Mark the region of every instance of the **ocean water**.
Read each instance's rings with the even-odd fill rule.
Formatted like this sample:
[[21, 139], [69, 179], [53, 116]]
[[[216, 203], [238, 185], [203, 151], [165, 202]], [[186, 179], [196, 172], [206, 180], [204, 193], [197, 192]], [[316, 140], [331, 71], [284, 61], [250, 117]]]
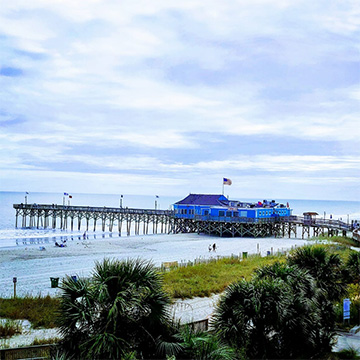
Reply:
[[[0, 192], [0, 247], [35, 246], [55, 241], [60, 242], [76, 238], [81, 238], [85, 229], [85, 224], [84, 220], [80, 231], [75, 231], [56, 229], [43, 229], [15, 228], [15, 211], [12, 204], [25, 203], [25, 195], [28, 204], [32, 203], [43, 204], [63, 204], [64, 200], [63, 193], [34, 193], [26, 194], [23, 192]], [[280, 199], [274, 199], [278, 202], [286, 204], [288, 201], [294, 215], [301, 215], [307, 211], [313, 211], [318, 212], [319, 216], [329, 218], [331, 214], [333, 219], [342, 219], [343, 221], [360, 220], [360, 201], [303, 200]], [[153, 209], [155, 208], [155, 200], [158, 209], [170, 209], [172, 204], [188, 195], [186, 194], [182, 197], [163, 197], [132, 195], [128, 195], [124, 194], [122, 200], [122, 207]], [[114, 207], [119, 207], [121, 199], [119, 194], [72, 194], [72, 199], [65, 198], [65, 203], [71, 202], [71, 205], [87, 206]], [[119, 236], [116, 231], [112, 234], [107, 231], [103, 232], [98, 224], [96, 232], [89, 231], [87, 234], [88, 238], [107, 237], [115, 237]], [[258, 201], [264, 199], [236, 199], [247, 201]], [[77, 228], [77, 221], [74, 226]], [[19, 222], [21, 225], [21, 218]]]

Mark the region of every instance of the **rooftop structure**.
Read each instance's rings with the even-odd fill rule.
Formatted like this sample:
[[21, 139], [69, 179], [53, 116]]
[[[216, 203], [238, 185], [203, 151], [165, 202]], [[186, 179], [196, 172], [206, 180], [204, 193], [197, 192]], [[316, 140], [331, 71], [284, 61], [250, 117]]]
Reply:
[[291, 210], [287, 203], [287, 205], [276, 203], [275, 200], [268, 201], [268, 200], [259, 201], [255, 203], [245, 202], [237, 200], [230, 200], [223, 195], [209, 194], [189, 194], [188, 196], [174, 204], [175, 217], [180, 218], [210, 220], [216, 220], [223, 219], [224, 221], [240, 219], [262, 219], [278, 217], [285, 217], [291, 215]]

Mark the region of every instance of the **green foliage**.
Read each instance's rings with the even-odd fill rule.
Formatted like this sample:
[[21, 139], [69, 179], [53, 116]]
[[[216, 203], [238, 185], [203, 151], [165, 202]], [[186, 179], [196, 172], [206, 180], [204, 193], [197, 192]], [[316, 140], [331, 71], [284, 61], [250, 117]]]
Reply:
[[341, 350], [342, 351], [337, 352], [337, 355], [339, 359], [360, 359], [360, 357], [359, 353], [355, 348], [351, 347], [349, 347], [349, 348]]
[[59, 300], [50, 296], [42, 297], [41, 296], [35, 297], [26, 296], [22, 298], [8, 299], [0, 299], [0, 317], [11, 319], [25, 319], [29, 320], [34, 328], [42, 327], [51, 328], [56, 327], [56, 311], [59, 306]]
[[[300, 295], [302, 290], [293, 291], [291, 284], [295, 285], [292, 279], [288, 281], [279, 277], [263, 273], [250, 281], [243, 280], [229, 286], [216, 309], [213, 321], [214, 328], [218, 329], [218, 333], [223, 341], [227, 341], [230, 345], [239, 349], [244, 348], [248, 358], [294, 358], [304, 355], [314, 354], [316, 348], [311, 335], [314, 324], [314, 309], [309, 298]], [[305, 277], [303, 288], [305, 289], [304, 294], [310, 290], [306, 274], [302, 273]], [[292, 273], [297, 272], [301, 273], [299, 269], [288, 269], [285, 264], [284, 272]], [[279, 272], [279, 266], [274, 272]], [[296, 274], [295, 278], [300, 277]]]
[[351, 282], [358, 283], [360, 282], [360, 253], [355, 251], [351, 252], [347, 260], [346, 264], [346, 268], [348, 271], [349, 279]]
[[305, 246], [295, 250], [287, 259], [287, 262], [291, 265], [295, 265], [303, 269], [306, 269], [313, 277], [316, 281], [318, 289], [321, 289], [327, 293], [327, 298], [331, 301], [340, 300], [346, 293], [346, 285], [344, 282], [344, 276], [343, 263], [339, 255], [330, 253], [326, 247], [322, 246]]
[[213, 324], [222, 340], [239, 349], [244, 348], [248, 358], [293, 358], [318, 356], [330, 352], [334, 336], [335, 314], [334, 303], [343, 297], [346, 293], [342, 258], [327, 247], [317, 245], [299, 248], [292, 252], [285, 263], [276, 263], [258, 268], [250, 281], [242, 280], [235, 282], [227, 288], [216, 309]]
[[359, 242], [356, 241], [349, 237], [337, 236], [322, 236], [317, 237], [316, 240], [322, 242], [327, 242], [330, 244], [341, 244], [348, 247], [350, 246], [353, 247], [359, 247]]
[[220, 340], [217, 335], [209, 332], [197, 331], [193, 330], [188, 326], [184, 326], [176, 336], [181, 346], [182, 351], [178, 354], [179, 358], [184, 359], [211, 360], [233, 360], [235, 357], [235, 350], [230, 347]]
[[102, 262], [96, 264], [92, 277], [88, 279], [80, 278], [76, 281], [70, 277], [63, 280], [59, 317], [58, 321], [61, 333], [64, 338], [62, 345], [65, 350], [79, 357], [92, 359], [109, 358], [121, 358], [134, 351], [140, 351], [143, 357], [150, 358], [154, 357], [158, 338], [166, 336], [170, 326], [170, 316], [169, 309], [170, 299], [163, 289], [163, 282], [158, 272], [152, 264], [138, 259], [134, 260], [120, 261], [106, 259]]
[[60, 342], [61, 340], [61, 339], [57, 337], [42, 339], [44, 338], [40, 338], [40, 339], [35, 337], [35, 338], [31, 344], [28, 345], [30, 346], [41, 345], [52, 344], [56, 344]]
[[21, 322], [19, 321], [8, 319], [1, 319], [0, 322], [0, 338], [8, 338], [14, 336], [12, 335], [20, 334], [22, 333], [22, 329]]
[[223, 292], [227, 286], [241, 278], [250, 279], [254, 270], [259, 267], [279, 261], [285, 261], [285, 256], [276, 256], [262, 257], [253, 255], [243, 260], [235, 258], [226, 258], [212, 261], [208, 263], [201, 264], [180, 268], [174, 269], [164, 274], [164, 278], [165, 290], [169, 293], [171, 297], [176, 298], [206, 297]]

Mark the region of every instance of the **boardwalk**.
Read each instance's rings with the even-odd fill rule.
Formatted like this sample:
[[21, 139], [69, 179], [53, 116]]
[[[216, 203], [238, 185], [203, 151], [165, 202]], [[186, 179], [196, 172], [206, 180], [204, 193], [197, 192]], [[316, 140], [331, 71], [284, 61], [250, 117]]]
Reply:
[[100, 222], [102, 231], [108, 231], [112, 232], [117, 230], [120, 236], [124, 227], [128, 236], [132, 230], [135, 235], [154, 233], [199, 233], [214, 234], [219, 236], [260, 237], [274, 236], [279, 237], [297, 237], [299, 228], [301, 228], [301, 238], [326, 234], [331, 235], [345, 235], [352, 230], [352, 225], [338, 220], [333, 220], [318, 218], [309, 219], [302, 216], [295, 216], [261, 219], [219, 217], [210, 219], [205, 216], [196, 216], [192, 219], [177, 218], [173, 210], [160, 210], [146, 209], [73, 206], [50, 204], [14, 204], [13, 206], [16, 211], [16, 228], [19, 224], [19, 216], [21, 220], [21, 227], [44, 228], [59, 228], [73, 231], [76, 227], [79, 232], [84, 221], [86, 231], [92, 230], [96, 231], [97, 226]]

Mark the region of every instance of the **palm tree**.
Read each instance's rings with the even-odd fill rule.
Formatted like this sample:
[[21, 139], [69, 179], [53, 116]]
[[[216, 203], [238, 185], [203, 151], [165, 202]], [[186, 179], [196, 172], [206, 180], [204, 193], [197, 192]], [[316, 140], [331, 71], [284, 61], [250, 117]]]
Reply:
[[215, 311], [212, 324], [220, 338], [236, 349], [245, 349], [246, 356], [250, 358], [309, 358], [329, 351], [334, 337], [334, 314], [332, 302], [327, 298], [327, 293], [317, 286], [318, 282], [306, 269], [302, 269], [297, 266], [278, 262], [257, 270], [252, 280], [248, 282], [244, 280], [234, 283], [227, 288]]
[[317, 317], [317, 321], [318, 326], [314, 328], [314, 332], [315, 342], [318, 349], [323, 352], [330, 351], [335, 334], [334, 329], [336, 316], [334, 307], [334, 303], [340, 301], [346, 293], [346, 284], [344, 280], [345, 273], [342, 261], [338, 254], [332, 254], [323, 246], [306, 246], [297, 249], [288, 257], [287, 262], [291, 265], [295, 265], [306, 270], [314, 277], [318, 290], [313, 300], [318, 308]]
[[235, 357], [235, 350], [230, 347], [221, 341], [214, 333], [197, 330], [193, 330], [190, 326], [185, 326], [180, 329], [176, 337], [182, 350], [177, 354], [181, 359], [212, 360], [233, 360]]
[[78, 357], [95, 359], [104, 358], [114, 358], [118, 359], [135, 351], [139, 357], [154, 358], [157, 344], [162, 337], [166, 338], [171, 326], [169, 308], [170, 298], [163, 290], [161, 277], [153, 265], [140, 259], [121, 261], [105, 259], [101, 263], [97, 262], [91, 278], [87, 279], [79, 278], [77, 281], [70, 277], [66, 278], [61, 285], [61, 302], [59, 318], [60, 330], [64, 338], [63, 347]]
[[346, 285], [344, 281], [344, 273], [342, 261], [338, 254], [330, 254], [326, 248], [322, 246], [305, 246], [295, 250], [288, 258], [287, 261], [290, 265], [295, 265], [302, 269], [306, 269], [315, 279], [318, 287], [327, 293], [327, 298], [331, 301], [339, 301], [346, 293]]
[[301, 269], [296, 266], [291, 266], [285, 263], [278, 262], [260, 268], [255, 271], [255, 278], [259, 279], [268, 280], [280, 279], [288, 285], [293, 296], [287, 312], [292, 317], [286, 319], [282, 328], [281, 341], [279, 345], [279, 353], [284, 357], [292, 358], [300, 356], [312, 356], [316, 351], [315, 340], [313, 336], [314, 332], [315, 321], [318, 317], [318, 309], [317, 304], [314, 300], [318, 291], [316, 287], [314, 278], [305, 270]]
[[351, 281], [355, 283], [359, 283], [360, 281], [360, 253], [355, 251], [351, 252], [347, 260], [346, 264], [346, 268], [351, 278]]
[[215, 310], [212, 321], [212, 325], [217, 331], [218, 336], [224, 341], [228, 342], [229, 345], [237, 349], [245, 349], [246, 355], [251, 358], [279, 358], [283, 357], [283, 348], [281, 345], [284, 340], [284, 332], [289, 329], [290, 324], [293, 317], [293, 311], [291, 307], [294, 297], [289, 286], [282, 279], [254, 279], [249, 282], [243, 280], [229, 285]]

